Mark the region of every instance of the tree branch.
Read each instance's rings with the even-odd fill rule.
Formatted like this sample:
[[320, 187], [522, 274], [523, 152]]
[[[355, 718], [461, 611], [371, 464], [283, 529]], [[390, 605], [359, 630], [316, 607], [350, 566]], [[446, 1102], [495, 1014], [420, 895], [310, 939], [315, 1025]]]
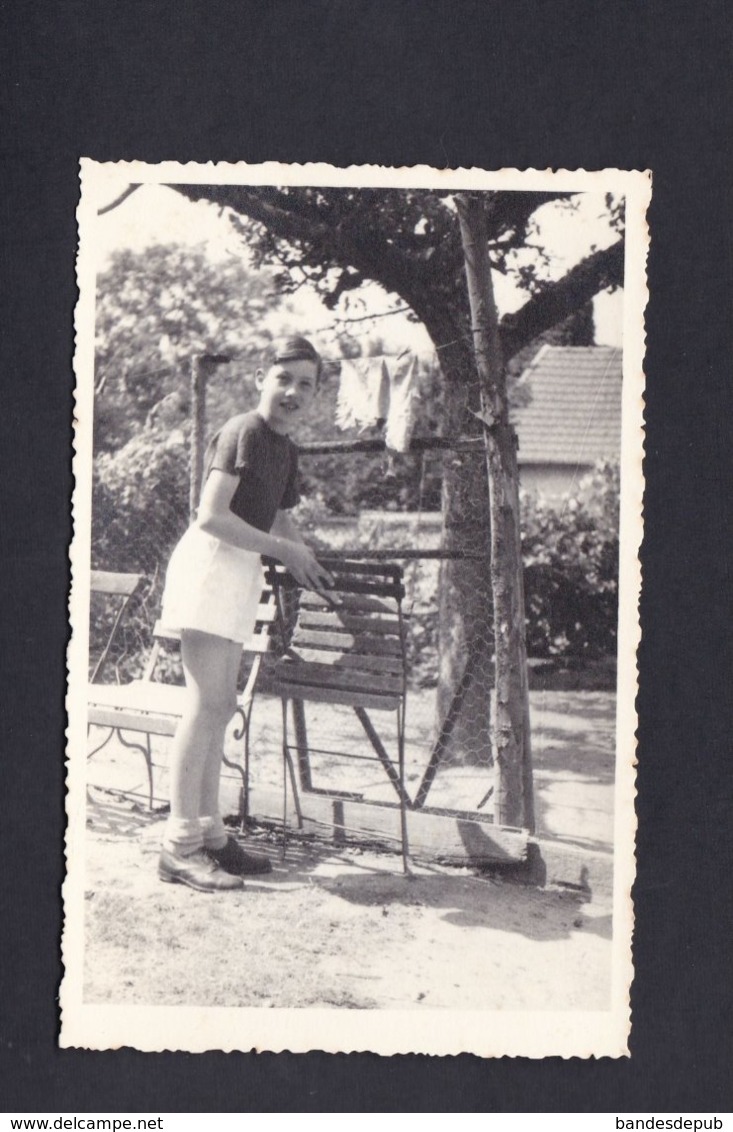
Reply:
[[[347, 276], [340, 275], [340, 289], [349, 289], [348, 269], [375, 281], [404, 300], [433, 333], [437, 321], [430, 316], [437, 304], [445, 308], [447, 326], [440, 342], [455, 339], [455, 319], [450, 317], [450, 308], [455, 301], [458, 282], [460, 241], [444, 238], [431, 257], [411, 255], [381, 233], [378, 222], [365, 221], [358, 208], [336, 219], [312, 201], [305, 201], [268, 186], [254, 188], [234, 185], [170, 185], [191, 200], [207, 199], [265, 227], [272, 255], [279, 240], [296, 246], [301, 263], [286, 263], [290, 267], [299, 266], [304, 271], [318, 263], [347, 269]], [[598, 292], [623, 282], [623, 241], [619, 241], [611, 247], [591, 254], [557, 282], [547, 283], [516, 312], [501, 319], [500, 334], [505, 361], [509, 361], [525, 345], [581, 308]], [[564, 199], [572, 193], [498, 193], [486, 202], [489, 240], [500, 240], [506, 249], [521, 244], [528, 220], [538, 208], [552, 200]]]
[[221, 185], [189, 185], [175, 184], [169, 186], [192, 200], [207, 200], [246, 216], [263, 225], [274, 235], [285, 240], [310, 241], [317, 239], [327, 240], [332, 234], [326, 223], [319, 223], [311, 218], [306, 219], [294, 212], [270, 203], [265, 196], [270, 190], [251, 190], [243, 186]]
[[[410, 288], [410, 284], [421, 265], [379, 236], [377, 225], [370, 225], [367, 232], [362, 234], [351, 230], [347, 223], [331, 224], [327, 220], [315, 221], [310, 214], [306, 217], [284, 206], [284, 196], [268, 189], [249, 189], [243, 186], [174, 184], [170, 186], [193, 200], [206, 199], [234, 210], [265, 226], [274, 237], [290, 241], [294, 241], [308, 248], [319, 241], [324, 247], [324, 254], [328, 254], [338, 267], [349, 264], [363, 275], [379, 282], [388, 290], [399, 292]], [[271, 200], [282, 202], [276, 206]]]
[[611, 286], [623, 286], [624, 245], [622, 239], [609, 248], [594, 252], [559, 280], [545, 286], [516, 312], [504, 316], [500, 323], [500, 333], [505, 362], [509, 361], [520, 350], [541, 333], [553, 327], [582, 307], [598, 293]]
[[137, 189], [142, 186], [138, 183], [131, 183], [122, 193], [109, 204], [97, 210], [97, 215], [101, 216], [112, 211], [120, 205], [134, 193]]

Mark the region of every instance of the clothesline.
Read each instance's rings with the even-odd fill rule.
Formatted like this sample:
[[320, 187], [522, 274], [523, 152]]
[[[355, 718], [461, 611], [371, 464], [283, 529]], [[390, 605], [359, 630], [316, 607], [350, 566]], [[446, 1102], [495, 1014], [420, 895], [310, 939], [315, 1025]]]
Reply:
[[[371, 321], [386, 317], [407, 312], [411, 310], [407, 305], [389, 310], [347, 319], [340, 319], [328, 325], [317, 328], [311, 332], [314, 337], [331, 333], [335, 337], [339, 337], [339, 331], [351, 324]], [[442, 344], [435, 345], [423, 350], [411, 351], [418, 357], [426, 357], [445, 349], [462, 341], [473, 341], [471, 334], [466, 334]]]
[[[374, 453], [386, 451], [385, 439], [377, 437], [348, 440], [339, 440], [323, 442], [307, 442], [298, 445], [300, 456], [314, 456], [349, 452]], [[484, 453], [484, 441], [482, 436], [453, 438], [437, 436], [411, 437], [409, 451], [416, 453], [437, 450], [443, 451], [474, 452]]]

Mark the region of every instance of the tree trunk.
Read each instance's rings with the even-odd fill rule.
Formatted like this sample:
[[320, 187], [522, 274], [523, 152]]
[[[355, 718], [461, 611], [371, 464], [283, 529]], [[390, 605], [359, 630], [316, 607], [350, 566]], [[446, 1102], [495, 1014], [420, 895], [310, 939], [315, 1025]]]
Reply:
[[480, 386], [481, 414], [485, 436], [490, 502], [491, 584], [493, 594], [495, 661], [494, 755], [498, 771], [496, 809], [499, 822], [534, 829], [523, 584], [520, 539], [517, 451], [516, 435], [509, 421], [505, 373], [498, 331], [498, 319], [494, 301], [483, 198], [469, 194], [459, 194], [456, 199], [464, 249], [476, 364]]
[[[483, 766], [488, 770], [493, 762], [491, 739], [491, 690], [493, 683], [493, 625], [490, 568], [489, 498], [484, 453], [480, 448], [473, 452], [446, 451], [443, 461], [442, 502], [443, 530], [442, 549], [456, 553], [457, 558], [441, 562], [438, 589], [438, 638], [439, 668], [434, 735], [442, 737], [439, 764]], [[469, 410], [480, 411], [480, 391], [468, 332], [468, 323], [450, 316], [449, 295], [441, 308], [432, 292], [425, 301], [412, 301], [436, 348], [444, 380], [442, 433], [446, 438], [481, 435], [480, 422]], [[420, 802], [429, 801], [430, 776], [419, 793]], [[485, 791], [483, 782], [478, 788], [477, 801]], [[436, 320], [436, 311], [442, 311], [442, 318]], [[448, 719], [448, 734], [443, 732]]]
[[[443, 753], [446, 761], [490, 766], [492, 761], [491, 736], [491, 688], [493, 681], [493, 650], [492, 600], [490, 578], [490, 537], [489, 500], [483, 453], [447, 453], [443, 461], [442, 506], [443, 518], [443, 549], [473, 556], [442, 562], [439, 581], [439, 677], [437, 707], [439, 727], [444, 723], [456, 693], [463, 683], [462, 702]], [[444, 421], [447, 435], [454, 437], [477, 432], [477, 421], [466, 411], [471, 399], [471, 379], [461, 385], [451, 381], [446, 385]]]

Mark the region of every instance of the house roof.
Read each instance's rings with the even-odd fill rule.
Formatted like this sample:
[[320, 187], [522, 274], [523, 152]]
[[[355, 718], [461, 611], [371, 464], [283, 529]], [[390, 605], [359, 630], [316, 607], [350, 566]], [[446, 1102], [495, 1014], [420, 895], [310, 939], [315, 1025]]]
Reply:
[[599, 459], [619, 456], [621, 439], [622, 350], [608, 346], [574, 347], [544, 345], [522, 375], [522, 384], [529, 387], [531, 398], [530, 403], [512, 413], [519, 440], [518, 463], [593, 464]]

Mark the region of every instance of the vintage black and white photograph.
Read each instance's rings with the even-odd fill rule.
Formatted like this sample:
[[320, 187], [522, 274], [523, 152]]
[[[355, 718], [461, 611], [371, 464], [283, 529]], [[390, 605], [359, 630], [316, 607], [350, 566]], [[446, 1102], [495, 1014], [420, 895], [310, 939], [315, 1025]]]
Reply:
[[80, 171], [76, 393], [66, 845], [61, 1044], [96, 1049], [353, 1051], [622, 1057], [628, 1052], [633, 918], [635, 712], [642, 479], [643, 358], [649, 176], [640, 172], [498, 171], [84, 162]]

